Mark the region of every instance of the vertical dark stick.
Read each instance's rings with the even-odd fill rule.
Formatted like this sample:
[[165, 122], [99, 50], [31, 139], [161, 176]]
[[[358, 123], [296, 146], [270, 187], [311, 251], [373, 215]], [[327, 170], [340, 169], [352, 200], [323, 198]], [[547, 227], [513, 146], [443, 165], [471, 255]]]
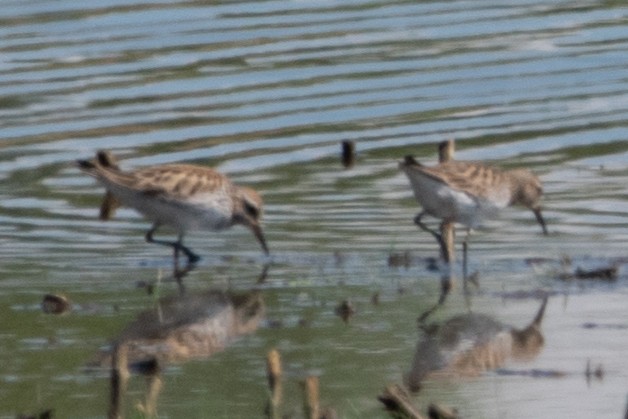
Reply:
[[[441, 249], [442, 257], [447, 263], [453, 263], [455, 260], [455, 250], [454, 246], [455, 238], [454, 224], [449, 222], [442, 222], [440, 228], [442, 240], [445, 245], [445, 248]], [[442, 163], [453, 160], [455, 149], [455, 145], [454, 140], [447, 140], [439, 143], [439, 162]]]
[[344, 140], [342, 143], [342, 163], [345, 168], [349, 168], [353, 166], [355, 162], [355, 142], [348, 140]]
[[463, 278], [465, 281], [465, 287], [466, 285], [466, 281], [468, 277], [467, 257], [468, 251], [468, 246], [466, 238], [463, 243]]

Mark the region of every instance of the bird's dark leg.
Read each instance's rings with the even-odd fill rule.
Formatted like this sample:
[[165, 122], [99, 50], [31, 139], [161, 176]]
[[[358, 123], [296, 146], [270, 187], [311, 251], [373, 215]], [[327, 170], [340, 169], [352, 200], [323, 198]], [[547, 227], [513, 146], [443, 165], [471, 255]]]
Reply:
[[468, 255], [468, 251], [469, 243], [471, 235], [471, 229], [469, 228], [463, 242], [463, 263], [462, 261], [463, 279], [465, 296], [468, 296], [469, 291], [468, 286], [469, 283], [473, 284], [475, 287], [479, 287], [478, 272], [477, 270], [469, 274], [468, 269], [468, 262], [469, 258]]
[[463, 242], [463, 280], [465, 281], [465, 285], [468, 278], [468, 243], [471, 232], [471, 229], [468, 229], [465, 238]]
[[414, 219], [414, 223], [420, 228], [424, 231], [428, 232], [433, 235], [433, 236], [437, 241], [440, 247], [442, 256], [447, 254], [446, 242], [445, 244], [441, 234], [431, 229], [424, 224], [421, 219], [426, 213], [423, 211], [417, 215]]
[[468, 244], [466, 238], [463, 242], [463, 277], [465, 281], [468, 276], [468, 266], [467, 262]]
[[181, 250], [188, 258], [188, 263], [193, 264], [199, 261], [200, 257], [194, 253], [188, 248], [182, 244], [183, 234], [179, 234], [178, 241], [174, 242], [159, 240], [154, 239], [153, 235], [160, 225], [159, 223], [155, 223], [149, 231], [147, 232], [145, 237], [147, 242], [172, 247], [174, 252], [174, 256], [175, 264], [179, 263], [178, 262], [178, 255]]
[[177, 245], [177, 249], [183, 252], [187, 257], [190, 264], [194, 264], [200, 260], [200, 256], [199, 256], [193, 252], [187, 247], [182, 244], [183, 238], [183, 233], [181, 233], [178, 238]]

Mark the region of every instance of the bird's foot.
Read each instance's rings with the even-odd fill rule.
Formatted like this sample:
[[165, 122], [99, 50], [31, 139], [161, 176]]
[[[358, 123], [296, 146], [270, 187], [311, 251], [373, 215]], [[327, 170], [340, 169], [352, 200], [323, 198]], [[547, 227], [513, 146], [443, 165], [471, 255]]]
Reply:
[[189, 265], [193, 265], [200, 261], [201, 257], [196, 254], [188, 248], [182, 244], [178, 244], [178, 245], [175, 251], [178, 253], [178, 251], [179, 251], [183, 252], [188, 259], [188, 263]]

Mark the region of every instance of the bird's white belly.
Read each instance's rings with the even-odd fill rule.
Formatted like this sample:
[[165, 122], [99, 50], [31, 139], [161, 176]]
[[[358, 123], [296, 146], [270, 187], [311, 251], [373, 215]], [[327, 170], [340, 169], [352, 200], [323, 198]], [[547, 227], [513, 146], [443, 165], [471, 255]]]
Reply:
[[475, 197], [467, 193], [456, 190], [441, 182], [425, 176], [418, 178], [411, 178], [412, 185], [415, 197], [427, 213], [435, 217], [448, 221], [456, 222], [471, 228], [476, 228], [481, 224], [484, 219], [496, 216], [500, 207], [499, 203]]
[[180, 232], [199, 230], [220, 230], [230, 227], [232, 223], [232, 202], [226, 195], [218, 194], [206, 195], [197, 195], [185, 201], [169, 200], [124, 189], [112, 189], [113, 194], [118, 197], [123, 204], [132, 208], [141, 213], [144, 217], [152, 222], [170, 226]]

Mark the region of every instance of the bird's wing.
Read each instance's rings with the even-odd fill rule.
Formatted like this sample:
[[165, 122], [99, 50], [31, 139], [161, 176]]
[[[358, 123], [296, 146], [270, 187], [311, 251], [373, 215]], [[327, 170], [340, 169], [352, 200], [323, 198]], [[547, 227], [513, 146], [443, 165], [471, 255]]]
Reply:
[[233, 187], [229, 179], [225, 176], [210, 168], [191, 165], [160, 165], [162, 166], [149, 167], [137, 170], [131, 173], [133, 180], [133, 187], [151, 195], [158, 196], [164, 199], [176, 199], [188, 198], [200, 194], [210, 194], [222, 192]]
[[418, 166], [413, 170], [420, 170], [423, 174], [443, 183], [455, 190], [466, 193], [476, 199], [493, 200], [504, 193], [503, 189], [507, 186], [503, 183], [503, 172], [497, 168], [478, 163], [459, 161], [451, 161], [432, 167]]

